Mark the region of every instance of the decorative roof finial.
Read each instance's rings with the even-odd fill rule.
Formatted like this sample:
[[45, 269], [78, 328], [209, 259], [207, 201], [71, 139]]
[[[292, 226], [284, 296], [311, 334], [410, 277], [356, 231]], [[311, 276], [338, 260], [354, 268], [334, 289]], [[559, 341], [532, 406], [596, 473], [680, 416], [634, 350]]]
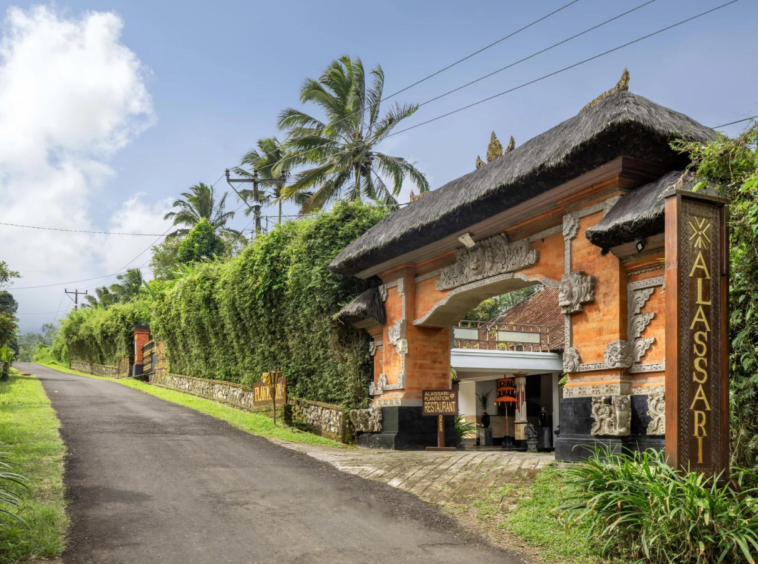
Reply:
[[615, 87], [603, 93], [581, 109], [580, 113], [594, 106], [607, 97], [621, 91], [628, 91], [630, 78], [629, 71], [625, 68], [620, 80], [618, 82]]
[[515, 140], [513, 136], [511, 136], [508, 144], [505, 150], [505, 154], [507, 154], [511, 152], [515, 149]]
[[410, 193], [410, 199], [409, 197], [410, 202], [414, 202], [420, 199], [430, 193], [431, 192], [423, 192], [416, 195], [412, 189]]
[[477, 156], [476, 163], [476, 169], [478, 169], [484, 166], [485, 166], [486, 163], [482, 160], [480, 156]]
[[487, 162], [489, 163], [503, 155], [503, 146], [497, 138], [494, 130], [491, 135], [491, 139], [488, 147], [487, 156]]

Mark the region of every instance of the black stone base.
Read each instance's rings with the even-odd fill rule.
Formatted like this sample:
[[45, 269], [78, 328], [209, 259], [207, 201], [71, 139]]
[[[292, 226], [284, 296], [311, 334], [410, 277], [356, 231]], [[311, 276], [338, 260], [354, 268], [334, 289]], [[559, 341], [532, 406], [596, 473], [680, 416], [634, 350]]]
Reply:
[[560, 432], [555, 439], [555, 457], [557, 461], [573, 462], [585, 459], [592, 453], [593, 448], [601, 445], [616, 453], [637, 451], [642, 452], [648, 449], [664, 450], [664, 437], [644, 435], [650, 419], [647, 415], [647, 395], [637, 395], [632, 397], [632, 406], [631, 435], [623, 437], [600, 437], [591, 435], [591, 428], [594, 421], [591, 415], [591, 398], [587, 397], [579, 398], [562, 398], [561, 403], [561, 417]]
[[[383, 431], [379, 433], [361, 433], [358, 438], [358, 444], [363, 447], [399, 450], [416, 450], [423, 449], [429, 446], [437, 446], [437, 417], [422, 417], [422, 407], [400, 406], [382, 407], [382, 421]], [[456, 447], [457, 439], [454, 432], [454, 418], [447, 415], [444, 419], [445, 433], [445, 446]]]

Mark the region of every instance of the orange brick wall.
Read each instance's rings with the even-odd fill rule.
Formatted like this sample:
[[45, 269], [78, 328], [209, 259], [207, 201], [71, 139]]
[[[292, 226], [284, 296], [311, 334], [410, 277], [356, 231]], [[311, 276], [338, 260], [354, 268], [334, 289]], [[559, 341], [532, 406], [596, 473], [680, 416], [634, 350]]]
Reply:
[[626, 305], [626, 274], [618, 258], [611, 253], [601, 256], [599, 248], [593, 245], [586, 239], [584, 232], [587, 228], [599, 222], [602, 217], [602, 211], [581, 219], [578, 235], [572, 240], [571, 256], [572, 260], [572, 271], [582, 271], [597, 278], [594, 302], [583, 305], [583, 311], [571, 315], [572, 329], [572, 344], [579, 352], [582, 363], [590, 363], [603, 362], [606, 348], [609, 342], [626, 339], [627, 326]]
[[517, 271], [528, 276], [539, 276], [548, 278], [556, 282], [559, 282], [564, 272], [564, 241], [562, 233], [558, 233], [542, 240], [538, 240], [532, 243], [532, 248], [539, 250], [539, 259], [536, 265]]

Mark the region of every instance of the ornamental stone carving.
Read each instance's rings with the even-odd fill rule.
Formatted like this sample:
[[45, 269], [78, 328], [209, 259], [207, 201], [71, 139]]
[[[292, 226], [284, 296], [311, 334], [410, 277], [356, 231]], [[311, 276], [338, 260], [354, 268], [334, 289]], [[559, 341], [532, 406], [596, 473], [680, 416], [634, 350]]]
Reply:
[[608, 368], [628, 368], [633, 364], [634, 354], [633, 347], [628, 341], [620, 340], [613, 341], [608, 344], [605, 353], [605, 363]]
[[579, 227], [579, 220], [577, 216], [572, 214], [568, 214], [563, 217], [563, 227], [562, 232], [565, 239], [573, 239], [577, 235]]
[[375, 385], [372, 381], [369, 386], [369, 395], [373, 396], [382, 394], [386, 391], [396, 390], [405, 388], [405, 372], [401, 371], [398, 375], [396, 384], [389, 384], [385, 373], [381, 373], [376, 384]]
[[563, 353], [563, 366], [564, 372], [577, 372], [581, 363], [578, 350], [573, 347], [567, 347]]
[[448, 290], [478, 280], [501, 274], [510, 272], [536, 264], [539, 257], [538, 251], [530, 248], [530, 243], [526, 240], [509, 243], [504, 233], [479, 242], [472, 248], [463, 248], [456, 251], [456, 263], [442, 269], [436, 285], [438, 290]]
[[382, 341], [376, 341], [372, 340], [369, 344], [369, 352], [372, 357], [375, 356], [376, 353], [379, 347], [383, 345]]
[[371, 408], [365, 409], [351, 410], [349, 413], [350, 420], [357, 432], [370, 433], [377, 433], [382, 431], [382, 410], [378, 407], [372, 406]]
[[655, 316], [655, 312], [648, 313], [641, 313], [633, 316], [630, 321], [628, 330], [630, 339], [635, 339], [639, 338]]
[[590, 275], [586, 275], [581, 271], [575, 272], [563, 275], [561, 281], [559, 288], [559, 303], [562, 313], [569, 315], [583, 310], [583, 304], [594, 301], [595, 297], [595, 290], [596, 278]]
[[613, 396], [603, 396], [593, 397], [591, 401], [592, 407], [592, 416], [594, 422], [591, 428], [591, 434], [599, 436], [625, 436], [630, 434], [631, 410], [631, 399], [629, 395], [615, 395]]
[[491, 139], [488, 146], [487, 155], [487, 162], [489, 163], [503, 155], [503, 147], [501, 143], [497, 138], [494, 130], [491, 135]]
[[388, 342], [396, 347], [398, 354], [405, 355], [408, 351], [408, 346], [407, 341], [405, 338], [405, 320], [400, 319], [396, 321], [393, 325], [388, 328]]
[[629, 308], [633, 315], [640, 314], [642, 309], [647, 302], [649, 300], [655, 289], [653, 286], [649, 288], [644, 288], [644, 289], [632, 292]]
[[649, 394], [648, 399], [648, 415], [651, 420], [647, 428], [647, 435], [665, 435], [665, 392], [663, 388]]
[[652, 345], [655, 341], [655, 338], [642, 338], [634, 340], [633, 352], [634, 364], [639, 363], [642, 359], [648, 350]]

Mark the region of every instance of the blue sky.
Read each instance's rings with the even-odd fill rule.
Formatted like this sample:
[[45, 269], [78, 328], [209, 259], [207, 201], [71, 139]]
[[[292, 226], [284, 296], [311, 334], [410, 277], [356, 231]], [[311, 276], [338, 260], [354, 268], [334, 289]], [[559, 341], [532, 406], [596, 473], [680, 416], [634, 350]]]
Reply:
[[[360, 57], [369, 69], [381, 63], [386, 75], [385, 94], [395, 91], [563, 5], [567, 0], [532, 2], [373, 2], [147, 2], [133, 1], [60, 1], [50, 7], [60, 19], [78, 20], [91, 11], [116, 13], [124, 27], [117, 41], [134, 54], [141, 64], [140, 75], [151, 101], [150, 116], [126, 142], [95, 159], [106, 163], [110, 170], [92, 189], [84, 190], [86, 215], [76, 221], [92, 228], [112, 229], [114, 214], [138, 192], [140, 202], [156, 213], [166, 201], [196, 182], [212, 183], [262, 137], [276, 133], [277, 112], [288, 106], [303, 108], [298, 101], [299, 87], [306, 77], [316, 77], [331, 60], [343, 54]], [[484, 157], [492, 129], [505, 144], [511, 134], [519, 144], [576, 114], [582, 106], [617, 82], [625, 66], [631, 73], [630, 90], [711, 126], [758, 114], [758, 76], [755, 71], [758, 6], [749, 0], [742, 0], [715, 13], [582, 66], [471, 109], [387, 140], [382, 150], [415, 161], [435, 188], [473, 169], [477, 155]], [[544, 75], [723, 3], [715, 0], [658, 0], [634, 13], [545, 54], [420, 109], [406, 124], [411, 125]], [[395, 98], [401, 102], [420, 102], [507, 64], [644, 2], [638, 1], [581, 0], [553, 17]], [[44, 256], [27, 253], [13, 265], [27, 275], [23, 283], [45, 284], [107, 274], [109, 265], [94, 255], [46, 270]], [[63, 289], [55, 288], [16, 293], [22, 314], [56, 310]], [[148, 242], [143, 240], [109, 251], [112, 264], [128, 262]], [[36, 330], [47, 315], [20, 315], [23, 330]], [[1, 228], [0, 242], [37, 236]], [[47, 225], [75, 228], [62, 216], [45, 219]], [[16, 2], [11, 5], [27, 11], [37, 3]], [[239, 229], [250, 220], [240, 215], [233, 223]], [[25, 213], [24, 223], [42, 224], [37, 221]], [[725, 129], [736, 134], [745, 124]], [[407, 201], [407, 187], [400, 199]]]

